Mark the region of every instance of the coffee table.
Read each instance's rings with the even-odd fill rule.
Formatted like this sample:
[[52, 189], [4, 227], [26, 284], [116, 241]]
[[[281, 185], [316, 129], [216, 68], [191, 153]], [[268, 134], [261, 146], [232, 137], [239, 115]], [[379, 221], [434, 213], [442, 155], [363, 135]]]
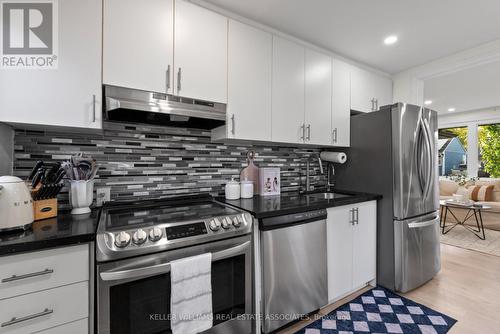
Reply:
[[[485, 234], [482, 216], [482, 210], [487, 210], [492, 208], [485, 205], [477, 206], [473, 204], [469, 205], [464, 205], [442, 200], [440, 204], [442, 208], [441, 213], [441, 219], [440, 226], [442, 229], [442, 234], [446, 234], [454, 228], [459, 225], [465, 228], [482, 240], [485, 240]], [[457, 208], [464, 209], [468, 209], [467, 213], [463, 220], [458, 219], [452, 210]], [[465, 223], [474, 216], [475, 220], [477, 229], [474, 228], [465, 224]], [[456, 223], [452, 224], [446, 225], [446, 220], [448, 213], [455, 219]]]

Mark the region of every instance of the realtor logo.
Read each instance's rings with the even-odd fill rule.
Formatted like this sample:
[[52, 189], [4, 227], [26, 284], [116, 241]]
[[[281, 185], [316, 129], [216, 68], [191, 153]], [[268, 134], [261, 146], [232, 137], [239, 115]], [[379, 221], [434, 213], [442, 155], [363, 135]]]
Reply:
[[52, 69], [57, 68], [57, 0], [36, 0], [28, 2], [27, 1], [1, 1], [1, 44], [1, 57], [0, 68], [5, 69]]

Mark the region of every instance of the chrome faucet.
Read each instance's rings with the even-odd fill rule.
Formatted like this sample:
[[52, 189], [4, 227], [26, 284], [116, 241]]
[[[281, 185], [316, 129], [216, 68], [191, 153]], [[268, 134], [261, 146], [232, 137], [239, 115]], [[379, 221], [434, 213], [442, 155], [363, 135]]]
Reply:
[[335, 171], [334, 164], [331, 162], [327, 162], [327, 178], [326, 191], [329, 192], [332, 190], [335, 185], [335, 183], [333, 179], [335, 175]]
[[306, 163], [306, 187], [305, 192], [307, 192], [311, 191], [310, 186], [310, 164], [311, 158], [316, 157], [318, 161], [321, 175], [322, 174], [324, 174], [323, 166], [322, 161], [319, 154], [312, 154], [308, 156]]

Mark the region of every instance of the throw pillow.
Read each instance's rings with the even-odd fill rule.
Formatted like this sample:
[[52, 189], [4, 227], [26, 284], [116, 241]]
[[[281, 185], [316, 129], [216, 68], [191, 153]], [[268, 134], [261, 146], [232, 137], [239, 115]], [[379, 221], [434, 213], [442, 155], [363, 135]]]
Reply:
[[493, 201], [493, 193], [494, 185], [492, 185], [482, 186], [478, 185], [473, 188], [471, 195], [471, 199], [474, 201], [484, 201], [488, 202]]

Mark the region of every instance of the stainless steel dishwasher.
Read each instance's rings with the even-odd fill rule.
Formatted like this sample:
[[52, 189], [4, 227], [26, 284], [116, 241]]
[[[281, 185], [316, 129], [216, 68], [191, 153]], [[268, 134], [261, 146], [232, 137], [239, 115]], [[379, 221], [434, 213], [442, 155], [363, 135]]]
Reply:
[[262, 292], [263, 332], [268, 333], [282, 327], [306, 314], [311, 313], [326, 305], [328, 300], [327, 281], [326, 222], [327, 212], [323, 209], [269, 218], [261, 219], [259, 227], [261, 236]]

